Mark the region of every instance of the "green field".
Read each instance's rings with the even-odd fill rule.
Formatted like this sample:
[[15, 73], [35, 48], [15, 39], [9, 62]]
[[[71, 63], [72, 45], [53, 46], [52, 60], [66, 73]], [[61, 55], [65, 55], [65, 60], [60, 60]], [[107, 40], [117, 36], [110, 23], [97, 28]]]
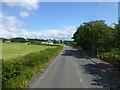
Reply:
[[29, 53], [42, 51], [48, 48], [54, 48], [57, 46], [53, 46], [39, 45], [29, 45], [26, 43], [2, 43], [2, 58], [4, 59], [15, 58], [16, 57], [25, 55]]
[[40, 71], [42, 69], [43, 69], [46, 63], [54, 59], [60, 52], [63, 48], [63, 46], [57, 45], [53, 46], [39, 45], [29, 45], [26, 43], [2, 43], [3, 60], [2, 63], [2, 88], [17, 88], [24, 87], [27, 82], [27, 81], [31, 79], [33, 75]]

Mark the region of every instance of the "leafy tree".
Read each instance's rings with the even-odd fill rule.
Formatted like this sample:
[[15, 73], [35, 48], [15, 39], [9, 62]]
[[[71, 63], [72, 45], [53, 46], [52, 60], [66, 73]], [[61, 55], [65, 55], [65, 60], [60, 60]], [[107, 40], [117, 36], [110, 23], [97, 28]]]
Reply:
[[78, 46], [80, 46], [85, 50], [87, 50], [93, 53], [94, 54], [96, 54], [97, 50], [98, 47], [99, 51], [103, 52], [104, 51], [108, 51], [112, 48], [115, 47], [113, 46], [115, 45], [110, 43], [114, 42], [114, 38], [113, 35], [114, 29], [106, 24], [105, 25], [105, 21], [101, 20], [95, 20], [97, 21], [92, 21], [83, 23], [83, 24], [78, 27], [76, 32], [74, 33], [73, 38], [75, 42], [76, 42]]
[[76, 47], [76, 42], [72, 41], [70, 41], [64, 40], [63, 43], [70, 46]]
[[54, 39], [53, 41], [52, 39], [53, 43], [60, 43], [58, 41]]
[[116, 48], [120, 48], [120, 23], [118, 24], [113, 24], [115, 25], [113, 31], [114, 40], [115, 44], [114, 42]]
[[9, 39], [5, 38], [1, 38], [2, 42], [9, 41]]
[[15, 38], [11, 38], [10, 41], [12, 42], [16, 42], [25, 43], [26, 41], [27, 40], [21, 37], [17, 37]]

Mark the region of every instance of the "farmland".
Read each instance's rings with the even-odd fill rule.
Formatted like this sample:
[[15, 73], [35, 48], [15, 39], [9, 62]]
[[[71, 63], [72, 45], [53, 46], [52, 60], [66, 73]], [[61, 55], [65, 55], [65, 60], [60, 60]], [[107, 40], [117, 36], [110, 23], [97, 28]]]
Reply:
[[48, 48], [54, 48], [57, 46], [53, 46], [39, 45], [29, 45], [26, 43], [2, 43], [2, 55], [3, 59], [7, 59], [14, 58], [16, 57], [25, 55], [29, 53], [42, 51]]
[[3, 60], [2, 64], [3, 62], [2, 71], [3, 69], [2, 76], [2, 82], [3, 88], [15, 88], [24, 87], [25, 83], [23, 83], [24, 81], [26, 82], [31, 79], [32, 76], [36, 73], [43, 68], [46, 63], [54, 59], [59, 53], [62, 49], [64, 47], [60, 46], [55, 46], [39, 45], [29, 45], [26, 43], [2, 43], [2, 48]]

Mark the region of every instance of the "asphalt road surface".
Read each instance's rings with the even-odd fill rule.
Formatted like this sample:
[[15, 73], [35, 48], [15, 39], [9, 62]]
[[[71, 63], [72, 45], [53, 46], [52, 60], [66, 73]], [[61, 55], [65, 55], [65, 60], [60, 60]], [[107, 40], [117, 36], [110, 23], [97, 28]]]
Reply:
[[[118, 85], [116, 83], [116, 79], [112, 78], [109, 76], [110, 66], [108, 63], [102, 61], [95, 58], [90, 58], [88, 55], [81, 51], [79, 51], [76, 49], [68, 46], [64, 46], [64, 50], [63, 51], [53, 62], [49, 69], [42, 75], [40, 79], [38, 79], [34, 85], [33, 84], [32, 88], [103, 88], [118, 87]], [[108, 72], [105, 70], [108, 69]]]

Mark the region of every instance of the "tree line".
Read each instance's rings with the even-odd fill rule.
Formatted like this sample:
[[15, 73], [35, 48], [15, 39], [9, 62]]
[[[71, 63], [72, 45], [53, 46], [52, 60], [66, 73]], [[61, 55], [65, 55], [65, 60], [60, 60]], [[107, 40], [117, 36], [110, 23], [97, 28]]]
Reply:
[[53, 41], [53, 43], [57, 43], [61, 42], [61, 40], [59, 41], [55, 39], [51, 40], [53, 39], [39, 39], [35, 38], [35, 39], [28, 38], [18, 37], [14, 37], [16, 38], [11, 38], [9, 39], [5, 38], [1, 38], [2, 40], [2, 42], [7, 42], [5, 41], [13, 42], [26, 43], [27, 42], [34, 43], [38, 42], [37, 43], [43, 42], [47, 42], [49, 40]]
[[108, 26], [105, 22], [104, 20], [97, 20], [95, 21], [85, 22], [81, 25], [78, 27], [77, 28], [77, 29], [72, 38], [73, 39], [75, 40], [73, 41], [65, 41], [65, 43], [72, 46], [81, 47], [81, 48], [90, 52], [94, 54], [92, 55], [97, 55], [98, 51], [100, 53], [105, 52], [109, 52], [113, 49], [119, 50], [117, 49], [119, 49], [120, 41], [120, 24], [114, 24], [116, 23], [112, 24], [115, 26]]

